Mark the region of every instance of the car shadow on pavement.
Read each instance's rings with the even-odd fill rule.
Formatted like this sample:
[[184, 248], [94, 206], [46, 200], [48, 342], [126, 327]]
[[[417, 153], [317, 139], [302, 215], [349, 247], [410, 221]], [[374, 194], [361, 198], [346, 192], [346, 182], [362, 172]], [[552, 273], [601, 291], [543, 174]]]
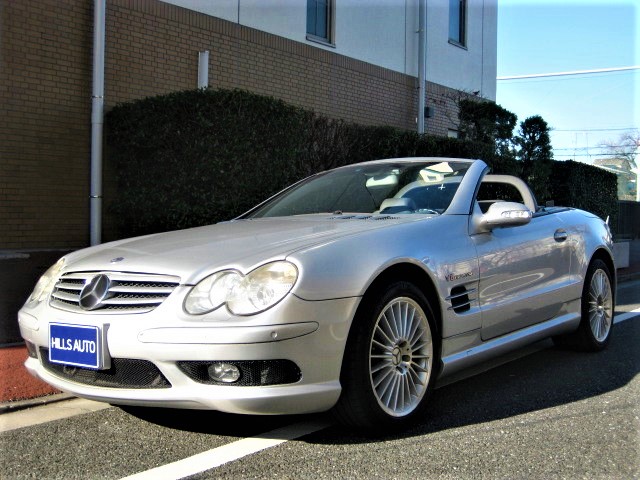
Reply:
[[196, 433], [211, 434], [245, 438], [276, 429], [289, 424], [313, 418], [311, 415], [299, 415], [271, 416], [231, 414], [207, 410], [194, 410], [129, 406], [116, 406], [125, 412], [142, 420], [167, 428]]
[[[473, 424], [481, 424], [591, 398], [624, 386], [640, 372], [640, 322], [630, 321], [615, 325], [611, 341], [607, 349], [597, 353], [574, 352], [550, 347], [480, 374], [437, 389], [432, 395], [427, 415], [413, 426], [400, 432], [390, 433], [381, 432], [375, 435], [360, 433], [354, 429], [335, 424], [326, 429], [303, 438], [307, 443], [330, 444], [365, 443], [423, 435]], [[296, 422], [315, 420], [319, 417], [330, 420], [330, 414], [277, 416], [234, 415], [209, 411], [130, 407], [120, 407], [125, 411], [141, 419], [164, 427], [195, 432], [238, 437], [254, 436]]]
[[382, 439], [400, 438], [423, 435], [469, 425], [486, 423], [575, 402], [619, 389], [629, 383], [640, 371], [640, 321], [628, 321], [614, 326], [611, 342], [604, 351], [595, 353], [576, 352], [550, 347], [483, 373], [436, 390], [431, 398], [427, 416], [413, 427], [396, 434], [372, 436], [354, 434], [351, 430], [337, 426], [306, 439], [313, 443], [346, 443], [378, 441]]

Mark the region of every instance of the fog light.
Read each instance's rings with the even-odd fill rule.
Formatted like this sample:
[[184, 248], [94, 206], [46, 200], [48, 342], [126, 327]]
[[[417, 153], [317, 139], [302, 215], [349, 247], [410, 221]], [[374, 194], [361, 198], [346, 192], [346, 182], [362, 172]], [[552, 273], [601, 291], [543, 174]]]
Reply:
[[229, 363], [221, 362], [217, 362], [210, 365], [207, 370], [209, 376], [212, 380], [223, 383], [233, 383], [239, 380], [241, 375], [240, 370], [234, 365]]
[[32, 342], [26, 341], [25, 341], [25, 343], [29, 357], [38, 359], [37, 353], [37, 349], [36, 346]]

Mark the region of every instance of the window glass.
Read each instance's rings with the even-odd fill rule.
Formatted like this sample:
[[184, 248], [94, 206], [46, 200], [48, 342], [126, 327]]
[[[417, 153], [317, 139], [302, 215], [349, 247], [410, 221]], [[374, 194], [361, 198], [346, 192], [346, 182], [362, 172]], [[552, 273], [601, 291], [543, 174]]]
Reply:
[[466, 32], [466, 0], [449, 0], [449, 39], [454, 42], [463, 45], [467, 44], [465, 36]]
[[448, 208], [470, 163], [454, 162], [387, 162], [379, 163], [354, 165], [314, 176], [282, 193], [246, 216], [252, 218], [326, 213], [335, 214], [357, 213], [370, 214], [441, 214]]
[[329, 22], [330, 18], [329, 5], [330, 0], [307, 0], [307, 33], [309, 34], [329, 41]]

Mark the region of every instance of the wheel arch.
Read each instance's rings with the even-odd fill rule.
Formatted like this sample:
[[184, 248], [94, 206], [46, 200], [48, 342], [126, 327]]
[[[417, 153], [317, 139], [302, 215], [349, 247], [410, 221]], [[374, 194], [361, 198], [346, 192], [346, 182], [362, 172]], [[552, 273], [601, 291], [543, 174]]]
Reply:
[[439, 343], [441, 343], [442, 335], [442, 323], [443, 319], [441, 303], [435, 283], [426, 271], [413, 263], [401, 262], [389, 266], [378, 274], [374, 280], [369, 285], [364, 293], [361, 305], [368, 300], [368, 296], [376, 294], [384, 285], [388, 285], [395, 281], [407, 281], [413, 283], [426, 297], [434, 313]]
[[[388, 266], [376, 275], [363, 293], [348, 334], [345, 353], [343, 357], [340, 373], [340, 381], [342, 388], [341, 396], [333, 410], [333, 414], [341, 422], [371, 431], [391, 431], [406, 424], [405, 420], [427, 405], [426, 400], [433, 388], [442, 368], [441, 355], [442, 344], [441, 329], [441, 307], [435, 285], [428, 273], [424, 269], [410, 261], [401, 261]], [[361, 352], [363, 338], [368, 337], [370, 332], [363, 320], [371, 319], [370, 314], [387, 301], [382, 298], [389, 286], [393, 291], [394, 285], [406, 290], [410, 282], [414, 296], [417, 290], [424, 295], [434, 318], [428, 321], [435, 331], [432, 335], [434, 359], [430, 376], [423, 398], [407, 416], [392, 420], [388, 417], [383, 418], [374, 407], [377, 401], [367, 372], [364, 376], [363, 364], [355, 360], [362, 357], [353, 353]], [[398, 289], [392, 295], [397, 295]], [[405, 282], [404, 286], [399, 282]]]
[[615, 304], [615, 296], [617, 285], [617, 278], [614, 260], [610, 252], [604, 248], [598, 248], [593, 254], [590, 260], [588, 265], [590, 265], [596, 260], [602, 260], [607, 266], [611, 275], [612, 283], [612, 292], [614, 296], [614, 306]]

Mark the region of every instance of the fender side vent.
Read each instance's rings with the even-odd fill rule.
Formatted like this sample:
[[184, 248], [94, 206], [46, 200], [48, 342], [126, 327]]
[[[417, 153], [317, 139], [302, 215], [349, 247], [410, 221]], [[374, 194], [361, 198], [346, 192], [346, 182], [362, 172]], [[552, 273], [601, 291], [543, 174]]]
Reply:
[[459, 314], [469, 311], [471, 307], [471, 303], [476, 299], [469, 297], [476, 292], [476, 289], [469, 289], [464, 285], [459, 285], [451, 289], [450, 296], [445, 299], [452, 305], [448, 308]]

